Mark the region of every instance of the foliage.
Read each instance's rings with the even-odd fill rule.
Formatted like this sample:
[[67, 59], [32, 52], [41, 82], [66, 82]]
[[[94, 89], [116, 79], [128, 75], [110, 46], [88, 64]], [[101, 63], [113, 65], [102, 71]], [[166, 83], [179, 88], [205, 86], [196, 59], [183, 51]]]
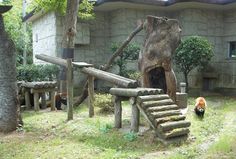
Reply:
[[105, 124], [104, 126], [100, 127], [100, 131], [104, 133], [106, 133], [110, 131], [113, 127], [111, 124]]
[[13, 41], [15, 45], [16, 49], [16, 53], [17, 57], [16, 61], [18, 66], [23, 63], [23, 52], [24, 48], [26, 49], [27, 57], [27, 63], [30, 64], [32, 63], [32, 32], [31, 25], [29, 24], [27, 24], [26, 33], [23, 32], [22, 11], [22, 1], [18, 0], [13, 0], [9, 1], [6, 1], [2, 3], [7, 4], [13, 5], [13, 7], [10, 11], [5, 14], [4, 15], [5, 28], [10, 37]]
[[[35, 9], [37, 11], [43, 10], [47, 12], [51, 11], [55, 11], [65, 16], [66, 10], [67, 1], [65, 0], [34, 0], [31, 4], [30, 9], [31, 7], [31, 10]], [[79, 10], [78, 15], [81, 19], [90, 19], [94, 17], [93, 8], [93, 7], [95, 3], [93, 2], [89, 2], [89, 0], [82, 0], [82, 1], [79, 6]]]
[[29, 82], [36, 81], [50, 81], [56, 78], [59, 72], [59, 68], [55, 65], [48, 65], [50, 64], [44, 65], [36, 65], [32, 64], [34, 65], [29, 65], [21, 66], [17, 67], [17, 80], [20, 81], [25, 81]]
[[125, 139], [129, 141], [135, 141], [137, 138], [137, 133], [129, 132], [124, 135], [124, 139]]
[[110, 113], [114, 112], [114, 105], [112, 101], [112, 95], [108, 94], [96, 94], [95, 97], [94, 106], [97, 107], [101, 108], [100, 111], [102, 113]]
[[130, 70], [128, 71], [127, 72], [127, 77], [131, 79], [138, 80], [140, 79], [141, 75], [141, 73], [136, 71]]
[[191, 70], [192, 70], [197, 67], [203, 68], [210, 60], [213, 56], [213, 49], [210, 43], [205, 38], [198, 36], [191, 36], [186, 39], [182, 41], [178, 48], [177, 47], [174, 59], [177, 66], [183, 73], [184, 74], [187, 86], [188, 86], [188, 81], [187, 76]]
[[[140, 49], [138, 45], [136, 44], [129, 44], [123, 51], [123, 52], [115, 62], [115, 63], [119, 68], [119, 75], [126, 77], [128, 77], [128, 72], [127, 72], [128, 70], [126, 65], [128, 60], [137, 60], [138, 58], [139, 53]], [[111, 51], [114, 52], [119, 48], [120, 48], [121, 44], [119, 43], [113, 43], [111, 47]]]

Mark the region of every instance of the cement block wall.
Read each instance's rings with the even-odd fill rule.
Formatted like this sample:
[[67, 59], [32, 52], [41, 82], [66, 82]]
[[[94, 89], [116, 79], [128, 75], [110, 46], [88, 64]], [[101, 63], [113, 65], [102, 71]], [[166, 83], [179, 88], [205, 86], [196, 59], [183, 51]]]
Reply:
[[[34, 22], [32, 26], [33, 36], [33, 51], [34, 55], [35, 55], [38, 54], [46, 54], [51, 56], [55, 56], [56, 54], [56, 47], [57, 49], [56, 40], [57, 37], [56, 32], [56, 16], [54, 12], [50, 12], [42, 16]], [[34, 56], [33, 61], [38, 64], [40, 63], [44, 63], [43, 61], [39, 60], [37, 60]]]

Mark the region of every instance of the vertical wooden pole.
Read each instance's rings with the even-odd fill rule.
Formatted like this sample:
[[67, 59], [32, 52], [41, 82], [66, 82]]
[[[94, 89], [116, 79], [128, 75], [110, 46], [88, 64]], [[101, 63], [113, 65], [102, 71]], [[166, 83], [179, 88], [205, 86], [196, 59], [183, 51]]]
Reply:
[[67, 79], [66, 77], [67, 81], [67, 112], [68, 110], [67, 114], [68, 112], [67, 120], [73, 120], [73, 72], [72, 63], [72, 59], [67, 59]]
[[46, 109], [47, 107], [46, 100], [46, 96], [45, 92], [42, 92], [40, 96], [41, 96], [41, 101], [42, 109]]
[[30, 98], [30, 94], [28, 89], [25, 89], [24, 93], [25, 91], [25, 100], [26, 108], [29, 109], [31, 108]]
[[38, 92], [34, 92], [34, 109], [35, 111], [39, 111], [40, 110], [39, 105], [39, 93]]
[[114, 96], [114, 107], [115, 121], [115, 128], [121, 128], [122, 126], [122, 109], [121, 102], [121, 98], [117, 96]]
[[55, 111], [56, 110], [55, 105], [55, 91], [51, 91], [50, 93], [51, 107], [51, 111]]
[[88, 98], [89, 96], [88, 100], [89, 112], [89, 117], [93, 117], [94, 115], [94, 77], [89, 75], [88, 78]]
[[131, 97], [130, 99], [130, 103], [132, 107], [132, 111], [131, 122], [131, 131], [134, 132], [138, 132], [139, 130], [139, 119], [140, 113], [138, 108], [136, 104], [136, 99], [135, 97]]

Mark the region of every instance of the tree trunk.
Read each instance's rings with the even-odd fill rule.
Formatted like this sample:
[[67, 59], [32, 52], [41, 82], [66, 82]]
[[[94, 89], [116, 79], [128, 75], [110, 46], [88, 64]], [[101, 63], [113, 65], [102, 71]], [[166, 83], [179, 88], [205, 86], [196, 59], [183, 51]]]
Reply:
[[[62, 41], [62, 46], [63, 50], [62, 57], [64, 59], [73, 59], [74, 57], [74, 42], [76, 34], [77, 15], [78, 14], [79, 2], [81, 0], [67, 0], [67, 6], [65, 19], [64, 28], [63, 32], [64, 32], [63, 38]], [[60, 89], [61, 93], [66, 93], [67, 88], [66, 85], [66, 68], [64, 67], [61, 68], [60, 78], [61, 82], [60, 83]]]
[[16, 60], [14, 45], [12, 41], [8, 39], [8, 37], [4, 29], [3, 19], [1, 13], [0, 14], [0, 65], [0, 117], [0, 132], [9, 132], [15, 130], [17, 126], [17, 98], [16, 77], [16, 67], [15, 58]]
[[184, 73], [184, 77], [186, 85], [186, 93], [188, 93], [189, 88], [188, 87], [189, 83], [188, 82], [188, 73], [184, 72], [183, 75]]

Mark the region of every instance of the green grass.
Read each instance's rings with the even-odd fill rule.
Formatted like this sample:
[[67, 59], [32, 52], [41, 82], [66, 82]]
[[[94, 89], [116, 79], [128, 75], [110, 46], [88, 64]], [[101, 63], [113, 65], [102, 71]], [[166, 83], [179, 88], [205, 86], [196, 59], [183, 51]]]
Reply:
[[[125, 131], [119, 131], [113, 128], [114, 119], [114, 115], [106, 115], [96, 114], [94, 118], [88, 118], [88, 109], [85, 105], [75, 110], [73, 121], [66, 122], [66, 112], [60, 111], [55, 112], [43, 111], [36, 113], [32, 111], [25, 111], [23, 114], [24, 126], [23, 131], [16, 132], [9, 134], [0, 134], [0, 159], [33, 159], [37, 158], [44, 159], [57, 159], [62, 158], [70, 159], [79, 158], [94, 159], [129, 158], [138, 158], [142, 156], [151, 155], [147, 158], [174, 158], [178, 159], [191, 158], [199, 158], [199, 156], [204, 156], [201, 158], [217, 158], [215, 157], [230, 158], [236, 156], [236, 131], [235, 124], [236, 118], [235, 114], [236, 100], [231, 98], [213, 98], [207, 98], [208, 105], [204, 119], [201, 120], [195, 116], [193, 111], [194, 99], [192, 98], [189, 99], [189, 109], [187, 115], [187, 119], [191, 121], [190, 136], [187, 142], [180, 145], [176, 145], [164, 146], [154, 138], [152, 133], [149, 131], [142, 136]], [[123, 113], [123, 123], [124, 127], [129, 127], [130, 123], [129, 121], [131, 112], [130, 107], [127, 102], [124, 102]], [[143, 117], [140, 119], [143, 126], [147, 125]], [[207, 149], [203, 150], [204, 144], [208, 144]], [[167, 153], [155, 154], [160, 152], [165, 152]]]

